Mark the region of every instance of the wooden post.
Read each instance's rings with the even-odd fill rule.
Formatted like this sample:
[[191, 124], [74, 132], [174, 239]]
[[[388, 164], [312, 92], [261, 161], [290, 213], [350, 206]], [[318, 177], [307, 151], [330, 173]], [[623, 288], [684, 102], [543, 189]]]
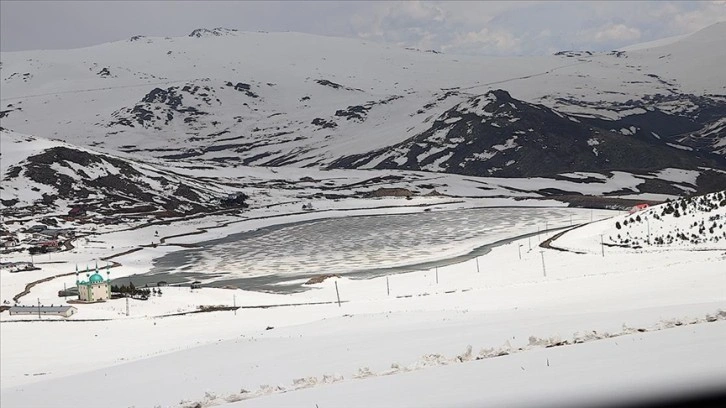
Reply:
[[234, 315], [236, 316], [237, 309], [236, 306], [236, 294], [233, 294], [233, 299]]
[[600, 234], [601, 240], [601, 247], [602, 257], [604, 257], [604, 247], [603, 234]]
[[520, 244], [518, 244], [518, 252], [519, 260], [523, 259], [521, 257], [521, 249], [522, 245]]
[[476, 262], [476, 265], [477, 273], [481, 272], [480, 271], [479, 263], [478, 261], [478, 257], [475, 258]]
[[38, 318], [41, 319], [41, 304], [39, 298], [38, 299]]
[[390, 291], [389, 278], [390, 277], [386, 276], [387, 291], [387, 295], [390, 296]]
[[544, 257], [544, 251], [542, 250], [540, 250], [541, 255], [542, 263], [543, 274], [545, 278], [547, 277], [546, 272]]
[[439, 283], [438, 274], [438, 267], [435, 267], [435, 271], [436, 283], [437, 284]]
[[127, 293], [126, 298], [126, 316], [129, 316], [129, 298]]
[[335, 285], [336, 291], [337, 300], [339, 307], [341, 307], [341, 303], [340, 299], [338, 286], [337, 281], [335, 281]]

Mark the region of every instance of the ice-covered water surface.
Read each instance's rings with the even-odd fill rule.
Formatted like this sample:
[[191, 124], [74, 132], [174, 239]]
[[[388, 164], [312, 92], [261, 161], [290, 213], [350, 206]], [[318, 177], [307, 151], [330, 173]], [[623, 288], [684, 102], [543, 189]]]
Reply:
[[280, 226], [231, 235], [222, 239], [201, 243], [200, 247], [176, 252], [155, 260], [152, 273], [185, 272], [208, 275], [207, 281], [270, 276], [292, 278], [324, 273], [342, 274], [395, 267], [443, 259], [467, 253], [477, 247], [503, 239], [549, 227], [563, 226], [591, 219], [591, 211], [562, 208], [483, 208], [461, 210], [392, 215], [363, 216], [326, 219], [303, 223]]

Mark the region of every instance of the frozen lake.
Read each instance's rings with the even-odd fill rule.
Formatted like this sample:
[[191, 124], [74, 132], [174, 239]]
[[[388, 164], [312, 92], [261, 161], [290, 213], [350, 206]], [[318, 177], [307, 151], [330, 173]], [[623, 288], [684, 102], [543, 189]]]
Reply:
[[[311, 276], [329, 273], [359, 277], [431, 267], [438, 261], [464, 256], [479, 248], [477, 255], [487, 252], [486, 245], [516, 236], [536, 232], [540, 229], [562, 227], [591, 220], [591, 210], [564, 208], [481, 208], [473, 209], [405, 214], [346, 217], [267, 227], [258, 230], [234, 234], [221, 239], [199, 243], [198, 247], [170, 253], [156, 260], [150, 273], [156, 276], [155, 282], [161, 279], [174, 282], [173, 276], [192, 278], [217, 286], [228, 284], [251, 289], [272, 284], [294, 283], [298, 285]], [[539, 242], [534, 237], [532, 246]]]

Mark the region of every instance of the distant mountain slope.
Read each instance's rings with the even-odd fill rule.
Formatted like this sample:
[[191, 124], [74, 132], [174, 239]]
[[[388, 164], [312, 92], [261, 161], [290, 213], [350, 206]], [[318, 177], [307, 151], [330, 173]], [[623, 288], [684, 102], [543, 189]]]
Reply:
[[331, 168], [365, 168], [422, 170], [474, 175], [489, 175], [501, 177], [525, 177], [556, 174], [571, 171], [588, 171], [626, 169], [652, 170], [670, 166], [689, 169], [726, 166], [726, 161], [715, 157], [698, 156], [675, 145], [671, 146], [659, 138], [649, 135], [640, 138], [630, 131], [624, 134], [597, 127], [609, 123], [605, 121], [565, 115], [541, 105], [532, 104], [514, 99], [505, 90], [495, 90], [458, 104], [435, 119], [430, 128], [402, 143], [363, 155], [347, 156], [331, 164]]
[[[222, 28], [194, 30], [189, 36], [173, 38], [134, 37], [129, 40], [74, 50], [2, 53], [0, 116], [2, 128], [116, 154], [122, 152], [137, 157], [213, 161], [222, 165], [315, 167], [320, 168], [400, 168], [490, 176], [551, 175], [561, 171], [593, 171], [617, 169], [648, 171], [677, 166], [691, 169], [701, 166], [724, 168], [721, 158], [726, 157], [726, 83], [721, 67], [726, 66], [726, 24], [719, 24], [661, 46], [631, 51], [602, 52], [570, 51], [544, 57], [497, 58], [456, 56], [405, 49], [363, 41], [292, 33], [246, 33]], [[512, 96], [491, 118], [480, 115], [474, 101], [501, 92]]]
[[[206, 181], [202, 181], [147, 164], [132, 161], [57, 142], [46, 141], [19, 134], [2, 131], [3, 182], [1, 187], [3, 212], [6, 216], [19, 216], [26, 213], [65, 211], [69, 208], [76, 206], [102, 214], [170, 212], [183, 214], [225, 207], [226, 200], [238, 193], [236, 189]], [[232, 203], [228, 203], [241, 206], [242, 202]]]

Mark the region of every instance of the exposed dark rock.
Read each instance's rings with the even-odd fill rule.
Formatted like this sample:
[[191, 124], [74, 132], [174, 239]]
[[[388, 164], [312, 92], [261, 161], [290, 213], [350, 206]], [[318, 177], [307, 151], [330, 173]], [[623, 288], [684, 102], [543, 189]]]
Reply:
[[371, 109], [368, 107], [358, 105], [356, 106], [349, 106], [344, 110], [338, 110], [335, 112], [335, 116], [345, 117], [348, 120], [355, 119], [359, 121], [363, 121], [367, 115], [367, 111]]
[[230, 29], [221, 27], [211, 29], [201, 28], [193, 30], [189, 35], [189, 37], [201, 38], [206, 37], [211, 37], [229, 35], [233, 34], [239, 30], [234, 29]]
[[236, 90], [245, 93], [246, 96], [253, 98], [259, 98], [259, 96], [255, 93], [251, 91], [251, 87], [250, 85], [245, 83], [239, 82], [233, 86], [232, 82], [227, 82], [226, 85], [232, 87]]
[[333, 121], [329, 121], [321, 118], [315, 118], [311, 123], [322, 128], [333, 128], [337, 127], [337, 123]]
[[342, 89], [350, 91], [357, 91], [362, 92], [362, 90], [360, 89], [348, 87], [331, 81], [326, 79], [317, 79], [319, 80], [315, 80], [315, 82], [321, 85], [330, 87], [334, 89]]

